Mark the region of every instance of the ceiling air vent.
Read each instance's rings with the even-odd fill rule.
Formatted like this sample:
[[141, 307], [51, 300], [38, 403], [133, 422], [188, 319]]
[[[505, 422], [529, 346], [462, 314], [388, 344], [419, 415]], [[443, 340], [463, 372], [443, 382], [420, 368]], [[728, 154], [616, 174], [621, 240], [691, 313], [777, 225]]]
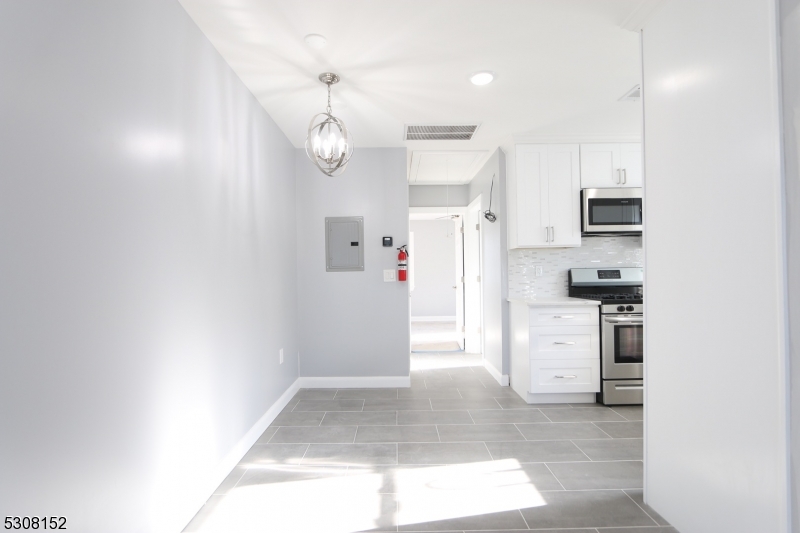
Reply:
[[414, 140], [471, 140], [479, 125], [406, 125], [405, 132], [405, 140], [409, 141]]
[[636, 85], [631, 89], [624, 95], [618, 100], [622, 101], [639, 101], [641, 98], [641, 85]]

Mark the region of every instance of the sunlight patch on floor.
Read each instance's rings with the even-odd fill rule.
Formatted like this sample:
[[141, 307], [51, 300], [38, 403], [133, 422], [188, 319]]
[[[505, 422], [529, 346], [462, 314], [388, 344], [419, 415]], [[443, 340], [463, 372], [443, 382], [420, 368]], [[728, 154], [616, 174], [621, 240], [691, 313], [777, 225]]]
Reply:
[[[234, 488], [209, 514], [198, 531], [237, 533], [257, 531], [278, 531], [288, 533], [349, 533], [381, 527], [416, 524], [546, 505], [545, 501], [515, 459], [428, 467], [358, 467], [355, 474], [324, 477], [328, 471], [300, 468], [296, 470], [306, 475], [320, 474], [321, 478], [247, 485]], [[274, 469], [276, 474], [296, 472], [292, 467], [262, 467], [266, 470]]]

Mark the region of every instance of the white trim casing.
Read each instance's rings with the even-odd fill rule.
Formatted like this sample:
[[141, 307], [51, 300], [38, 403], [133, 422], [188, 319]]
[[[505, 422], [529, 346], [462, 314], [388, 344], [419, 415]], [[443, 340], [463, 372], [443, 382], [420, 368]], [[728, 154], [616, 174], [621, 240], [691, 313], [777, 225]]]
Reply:
[[187, 504], [184, 510], [184, 525], [188, 524], [202, 507], [217, 488], [233, 470], [253, 445], [291, 400], [301, 387], [300, 382], [302, 378], [298, 378], [290, 386], [269, 408], [262, 416], [225, 456], [205, 482], [197, 489], [191, 499], [191, 505]]
[[456, 316], [411, 316], [410, 318], [411, 322], [452, 322], [456, 321]]
[[340, 377], [318, 377], [306, 376], [298, 378], [300, 388], [324, 388], [328, 389], [339, 388], [405, 388], [410, 387], [410, 376], [366, 376], [348, 377], [344, 376]]
[[502, 386], [509, 386], [509, 375], [504, 375], [499, 372], [487, 359], [483, 359], [483, 365], [496, 381]]

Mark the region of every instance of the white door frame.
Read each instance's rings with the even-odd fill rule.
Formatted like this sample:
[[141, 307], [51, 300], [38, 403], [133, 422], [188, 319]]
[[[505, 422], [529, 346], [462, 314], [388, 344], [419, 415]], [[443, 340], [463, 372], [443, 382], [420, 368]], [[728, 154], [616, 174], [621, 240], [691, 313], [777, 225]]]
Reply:
[[[454, 219], [456, 246], [456, 277], [454, 281], [457, 293], [456, 300], [456, 327], [460, 334], [457, 339], [460, 349], [465, 349], [464, 325], [465, 309], [465, 300], [464, 285], [461, 280], [464, 273], [464, 252], [463, 233], [458, 230], [463, 227], [464, 216], [468, 207], [440, 206], [442, 207], [409, 207], [409, 221], [418, 220], [435, 220], [450, 215], [459, 215], [459, 219]], [[409, 256], [409, 269], [413, 268], [412, 264], [413, 259]], [[409, 278], [413, 279], [414, 273], [410, 271]], [[411, 318], [409, 313], [409, 321]]]
[[483, 330], [483, 307], [482, 274], [483, 268], [482, 259], [482, 229], [481, 202], [482, 196], [480, 195], [467, 206], [464, 218], [465, 237], [464, 244], [465, 300], [464, 306], [465, 326], [465, 351], [472, 353], [484, 353]]

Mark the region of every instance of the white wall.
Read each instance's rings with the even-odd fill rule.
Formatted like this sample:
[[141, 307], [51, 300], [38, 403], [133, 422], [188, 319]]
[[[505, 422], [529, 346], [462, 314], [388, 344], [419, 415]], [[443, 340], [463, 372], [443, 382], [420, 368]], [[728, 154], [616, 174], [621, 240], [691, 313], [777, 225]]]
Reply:
[[508, 343], [503, 340], [508, 338], [508, 261], [505, 174], [505, 154], [498, 148], [469, 184], [469, 202], [481, 195], [481, 213], [489, 208], [491, 183], [494, 175], [494, 187], [492, 205], [492, 210], [497, 216], [496, 223], [490, 223], [484, 218], [481, 225], [483, 232], [481, 236], [482, 254], [482, 286], [484, 353], [485, 358], [501, 375], [508, 375], [510, 370], [510, 355]]
[[[456, 282], [455, 225], [452, 219], [443, 220], [415, 220], [410, 222], [410, 227], [414, 235], [414, 275], [415, 289], [411, 291], [410, 308], [411, 317], [456, 317], [456, 295], [453, 287]], [[460, 232], [457, 238], [462, 238]]]
[[785, 177], [786, 197], [787, 261], [791, 350], [791, 420], [792, 463], [791, 467], [792, 493], [792, 531], [800, 531], [800, 154], [800, 0], [782, 0], [780, 4], [781, 14], [781, 42]]
[[409, 185], [409, 207], [433, 207], [456, 206], [466, 206], [470, 201], [468, 197], [469, 189], [469, 185], [452, 185], [448, 186], [438, 185]]
[[[383, 269], [397, 269], [397, 247], [408, 243], [409, 213], [406, 174], [406, 150], [395, 148], [358, 148], [343, 175], [336, 178], [325, 177], [307, 158], [303, 150], [296, 150], [297, 188], [297, 244], [299, 324], [305, 334], [301, 337], [300, 371], [302, 376], [341, 377], [378, 376], [409, 376], [410, 355], [408, 282], [383, 282]], [[331, 216], [364, 216], [365, 270], [357, 272], [325, 272], [324, 218]], [[395, 245], [390, 248], [382, 247], [382, 236], [393, 236]]]
[[786, 392], [782, 186], [780, 159], [775, 0], [670, 0], [645, 27], [643, 32], [646, 189], [646, 220], [644, 242], [646, 261], [646, 500], [682, 533], [742, 533], [787, 531]]
[[[67, 516], [69, 530], [83, 533], [179, 531], [210, 494], [228, 454], [297, 377], [294, 148], [176, 1], [113, 2], [8, 0], [0, 6], [0, 220], [0, 482], [0, 516]], [[288, 361], [279, 367], [277, 351], [285, 347]]]

